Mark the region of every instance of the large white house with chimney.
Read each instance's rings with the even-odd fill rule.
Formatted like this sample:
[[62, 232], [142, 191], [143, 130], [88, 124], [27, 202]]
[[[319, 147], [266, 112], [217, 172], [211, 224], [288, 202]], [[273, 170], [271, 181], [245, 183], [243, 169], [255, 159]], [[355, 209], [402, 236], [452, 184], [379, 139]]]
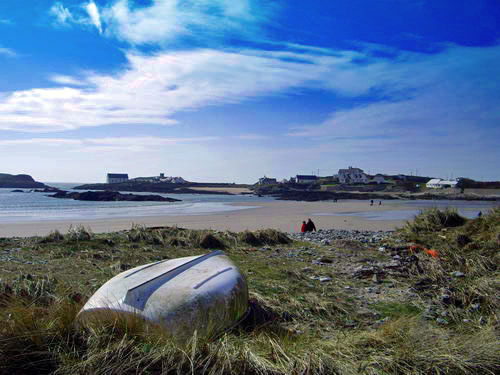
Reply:
[[339, 169], [338, 174], [338, 178], [340, 183], [344, 184], [367, 183], [368, 183], [368, 178], [361, 168], [354, 168], [350, 166], [349, 168], [345, 169]]

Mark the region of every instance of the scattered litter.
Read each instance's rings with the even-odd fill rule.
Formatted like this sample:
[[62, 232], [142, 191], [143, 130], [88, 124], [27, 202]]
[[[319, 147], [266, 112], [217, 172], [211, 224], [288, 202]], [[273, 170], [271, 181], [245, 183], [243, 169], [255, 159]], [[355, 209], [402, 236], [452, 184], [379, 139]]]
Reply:
[[312, 280], [317, 280], [321, 282], [327, 282], [332, 280], [332, 278], [324, 276], [310, 276], [309, 278]]

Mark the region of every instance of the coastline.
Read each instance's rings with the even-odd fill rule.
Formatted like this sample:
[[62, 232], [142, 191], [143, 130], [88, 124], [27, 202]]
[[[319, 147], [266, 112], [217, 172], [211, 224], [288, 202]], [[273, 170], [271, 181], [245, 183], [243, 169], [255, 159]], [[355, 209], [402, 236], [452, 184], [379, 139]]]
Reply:
[[191, 215], [175, 215], [131, 217], [86, 220], [85, 219], [0, 223], [0, 237], [14, 237], [43, 236], [56, 229], [65, 233], [71, 225], [82, 225], [89, 228], [96, 233], [112, 232], [130, 229], [133, 223], [150, 227], [163, 226], [176, 226], [191, 229], [207, 229], [235, 231], [254, 230], [269, 228], [277, 229], [286, 232], [298, 232], [302, 221], [310, 217], [315, 222], [318, 229], [329, 229], [333, 228], [355, 230], [393, 230], [405, 224], [405, 220], [369, 220], [353, 216], [333, 216], [347, 212], [352, 213], [369, 211], [402, 210], [406, 208], [396, 201], [388, 202], [381, 206], [369, 206], [367, 201], [321, 202], [274, 201], [270, 202], [259, 202], [257, 209], [255, 202], [230, 203], [234, 206], [251, 206], [251, 208], [207, 214]]

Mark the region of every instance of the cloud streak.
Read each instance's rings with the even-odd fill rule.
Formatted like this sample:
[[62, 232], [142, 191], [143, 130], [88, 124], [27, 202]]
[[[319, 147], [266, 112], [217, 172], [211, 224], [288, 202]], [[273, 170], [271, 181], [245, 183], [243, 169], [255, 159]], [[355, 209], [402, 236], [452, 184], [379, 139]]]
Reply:
[[16, 57], [17, 55], [15, 51], [9, 48], [4, 47], [0, 46], [0, 56], [2, 55], [8, 57]]
[[55, 18], [57, 24], [66, 26], [77, 25], [87, 26], [92, 25], [101, 33], [105, 30], [105, 36], [116, 38], [134, 45], [153, 44], [162, 45], [180, 38], [186, 38], [206, 40], [216, 38], [224, 38], [230, 33], [252, 38], [260, 32], [259, 25], [262, 21], [266, 20], [272, 5], [263, 6], [261, 2], [254, 0], [199, 0], [195, 1], [173, 0], [153, 0], [149, 6], [139, 6], [128, 0], [117, 0], [99, 10], [93, 1], [71, 6], [71, 10], [61, 2], [55, 3], [50, 10], [50, 14]]
[[166, 146], [181, 145], [185, 144], [202, 143], [217, 141], [220, 138], [211, 136], [203, 137], [164, 137], [139, 136], [135, 137], [116, 137], [94, 138], [71, 139], [65, 138], [37, 138], [0, 140], [0, 148], [29, 146], [46, 147], [65, 147], [73, 149], [69, 151], [115, 151], [140, 152], [150, 151], [156, 149]]
[[196, 49], [189, 51], [163, 52], [151, 56], [134, 53], [127, 53], [128, 65], [124, 70], [113, 75], [83, 74], [79, 77], [54, 75], [51, 79], [62, 87], [42, 88], [13, 92], [0, 99], [0, 129], [30, 132], [43, 132], [67, 130], [96, 126], [130, 124], [175, 125], [175, 113], [212, 105], [235, 104], [252, 98], [290, 93], [303, 88], [329, 90], [343, 97], [372, 96], [371, 104], [336, 111], [322, 124], [306, 124], [290, 131], [290, 135], [314, 137], [387, 136], [395, 137], [441, 130], [477, 128], [477, 134], [490, 131], [500, 115], [494, 109], [500, 98], [500, 89], [491, 78], [499, 76], [500, 46], [481, 48], [450, 46], [438, 54], [431, 55], [403, 52], [392, 58], [373, 57], [369, 51], [327, 51], [315, 52], [305, 47], [277, 51]]
[[[367, 104], [333, 112], [323, 123], [300, 126], [290, 131], [290, 136], [330, 141], [334, 138], [339, 143], [356, 143], [359, 137], [372, 138], [374, 143], [382, 143], [381, 137], [387, 146], [399, 148], [417, 146], [429, 149], [437, 147], [460, 147], [464, 144], [478, 143], [487, 144], [489, 139], [500, 137], [500, 132], [497, 125], [500, 121], [500, 111], [496, 110], [500, 101], [500, 89], [492, 77], [500, 76], [500, 68], [496, 62], [500, 57], [500, 46], [481, 48], [450, 46], [441, 53], [432, 55], [405, 53], [392, 62], [376, 62], [351, 73], [366, 77], [363, 84], [381, 91], [386, 97]], [[350, 80], [355, 84], [360, 80], [350, 75]]]
[[71, 9], [64, 6], [62, 2], [55, 2], [48, 12], [54, 19], [54, 26], [70, 27], [74, 25], [78, 25], [86, 27], [95, 27], [102, 34], [102, 25], [99, 11], [96, 5], [92, 0], [90, 2], [71, 7]]
[[101, 34], [102, 32], [102, 28], [100, 16], [99, 11], [95, 3], [91, 1], [85, 7], [86, 10], [89, 16], [92, 23], [97, 29]]
[[199, 108], [204, 106], [237, 103], [250, 98], [286, 92], [295, 87], [327, 85], [350, 96], [352, 88], [325, 81], [325, 76], [339, 69], [349, 68], [349, 53], [339, 53], [334, 56], [320, 56], [289, 51], [280, 52], [251, 50], [239, 51], [222, 51], [207, 49], [162, 53], [150, 56], [133, 53], [127, 54], [128, 67], [115, 75], [86, 74], [81, 78], [54, 75], [53, 81], [60, 83], [63, 87], [33, 89], [13, 92], [0, 102], [0, 129], [33, 132], [57, 131], [104, 125], [137, 124], [172, 125], [177, 122], [171, 117], [177, 112]]

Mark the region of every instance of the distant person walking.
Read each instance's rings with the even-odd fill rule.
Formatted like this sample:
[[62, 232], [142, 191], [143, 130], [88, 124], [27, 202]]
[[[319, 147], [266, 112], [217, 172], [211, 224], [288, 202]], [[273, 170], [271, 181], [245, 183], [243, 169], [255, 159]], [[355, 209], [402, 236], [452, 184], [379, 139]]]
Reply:
[[303, 221], [302, 224], [301, 228], [301, 232], [303, 233], [307, 231], [307, 225], [305, 221]]
[[370, 202], [370, 206], [373, 206], [374, 201], [372, 199]]
[[316, 231], [316, 229], [315, 225], [310, 218], [309, 218], [306, 224], [306, 232], [309, 232]]
[[379, 201], [379, 205], [383, 204], [381, 203], [383, 202]]
[[482, 215], [482, 211], [479, 211], [478, 215], [477, 216], [479, 219]]

